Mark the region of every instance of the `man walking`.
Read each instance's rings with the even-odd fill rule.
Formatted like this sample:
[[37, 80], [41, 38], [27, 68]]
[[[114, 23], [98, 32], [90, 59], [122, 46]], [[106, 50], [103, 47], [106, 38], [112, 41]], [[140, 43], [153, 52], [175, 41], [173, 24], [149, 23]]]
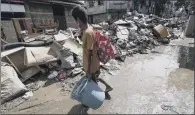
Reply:
[[[99, 78], [100, 70], [100, 63], [97, 52], [97, 46], [95, 45], [96, 41], [95, 41], [93, 29], [88, 23], [87, 13], [85, 9], [86, 8], [84, 8], [80, 6], [75, 6], [72, 11], [72, 15], [77, 23], [82, 33], [83, 49], [83, 64], [84, 70], [86, 73], [89, 80], [93, 80], [96, 84], [99, 81], [105, 85], [106, 87], [105, 93], [106, 99], [110, 99], [111, 98], [108, 92], [112, 90], [111, 86], [108, 85], [103, 79]], [[84, 105], [82, 107], [81, 113], [84, 114], [88, 111], [89, 107], [88, 107]]]

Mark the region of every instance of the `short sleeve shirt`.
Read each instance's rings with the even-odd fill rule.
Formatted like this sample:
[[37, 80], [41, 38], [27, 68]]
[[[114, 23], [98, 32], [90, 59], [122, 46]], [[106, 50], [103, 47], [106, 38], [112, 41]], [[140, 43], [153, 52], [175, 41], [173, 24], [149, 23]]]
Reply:
[[92, 27], [88, 27], [83, 33], [82, 37], [83, 45], [83, 66], [86, 73], [88, 70], [89, 62], [88, 64], [89, 55], [89, 51], [92, 50], [92, 55], [91, 62], [90, 71], [91, 73], [95, 73], [95, 72], [99, 71], [100, 67], [100, 62], [98, 58], [97, 52], [97, 48], [95, 44], [94, 34], [93, 29]]

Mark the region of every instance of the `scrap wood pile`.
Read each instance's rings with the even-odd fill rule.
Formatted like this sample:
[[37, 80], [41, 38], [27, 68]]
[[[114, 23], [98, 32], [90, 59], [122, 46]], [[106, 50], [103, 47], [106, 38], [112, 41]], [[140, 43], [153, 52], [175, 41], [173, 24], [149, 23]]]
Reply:
[[[59, 30], [56, 35], [56, 30], [47, 30], [44, 34], [33, 36], [28, 35], [28, 32], [26, 31], [21, 32], [24, 42], [13, 43], [9, 43], [2, 45], [1, 49], [2, 51], [1, 55], [2, 59], [1, 68], [2, 73], [1, 74], [2, 81], [1, 82], [1, 86], [4, 88], [1, 91], [1, 99], [3, 103], [14, 99], [14, 97], [27, 92], [23, 97], [26, 99], [32, 96], [32, 92], [29, 93], [28, 91], [35, 91], [46, 83], [41, 81], [36, 81], [36, 83], [28, 82], [34, 80], [34, 76], [43, 76], [50, 80], [61, 81], [60, 83], [63, 88], [62, 92], [69, 91], [79, 79], [78, 77], [72, 77], [83, 73], [82, 62], [82, 42], [79, 38], [79, 31], [73, 28], [69, 28], [65, 31]], [[117, 21], [111, 24], [104, 22], [97, 24], [92, 24], [93, 27], [98, 30], [105, 35], [109, 37], [117, 50], [117, 55], [116, 53], [115, 59], [111, 59], [107, 64], [101, 64], [101, 73], [105, 73], [105, 69], [109, 74], [113, 75], [115, 70], [119, 70], [121, 62], [125, 60], [126, 56], [131, 56], [134, 54], [139, 53], [144, 54], [149, 52], [147, 51], [154, 48], [154, 47], [164, 43], [166, 44], [170, 42], [171, 39], [176, 39], [181, 36], [181, 27], [184, 22], [178, 21], [175, 23], [171, 23], [172, 20], [168, 19], [164, 19], [153, 15], [147, 15], [139, 14], [136, 12], [130, 12], [125, 15], [125, 19]], [[9, 71], [6, 68], [10, 69], [12, 73], [5, 73]], [[14, 86], [18, 89], [16, 90], [10, 86]], [[52, 31], [54, 31], [55, 35], [52, 35]]]

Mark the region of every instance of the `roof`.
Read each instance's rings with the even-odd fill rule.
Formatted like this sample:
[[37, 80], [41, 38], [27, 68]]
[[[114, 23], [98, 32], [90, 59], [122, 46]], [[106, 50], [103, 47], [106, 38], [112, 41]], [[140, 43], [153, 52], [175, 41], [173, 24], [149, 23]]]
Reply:
[[83, 5], [85, 4], [81, 1], [77, 0], [54, 0], [56, 1], [67, 2], [74, 3], [82, 5]]
[[66, 4], [79, 5], [84, 5], [84, 3], [80, 1], [74, 0], [24, 0], [30, 2], [43, 3], [53, 3]]
[[1, 0], [1, 3], [5, 3], [16, 4], [23, 4], [24, 2], [24, 0]]

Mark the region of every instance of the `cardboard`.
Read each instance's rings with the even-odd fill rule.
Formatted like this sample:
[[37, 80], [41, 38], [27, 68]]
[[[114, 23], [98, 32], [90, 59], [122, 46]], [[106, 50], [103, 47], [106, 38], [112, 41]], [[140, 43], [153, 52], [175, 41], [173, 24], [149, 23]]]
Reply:
[[167, 28], [162, 26], [160, 23], [159, 25], [154, 27], [155, 35], [156, 33], [158, 37], [159, 36], [162, 38], [167, 37], [169, 34]]

